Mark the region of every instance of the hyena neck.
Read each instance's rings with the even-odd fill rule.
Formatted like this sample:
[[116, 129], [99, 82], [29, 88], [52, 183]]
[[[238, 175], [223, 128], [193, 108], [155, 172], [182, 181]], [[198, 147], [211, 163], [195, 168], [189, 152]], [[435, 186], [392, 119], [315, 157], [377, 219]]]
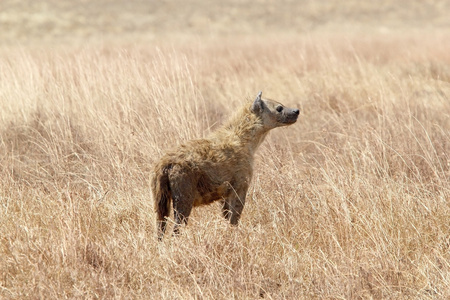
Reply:
[[254, 154], [261, 143], [262, 143], [268, 132], [268, 130], [264, 128], [262, 121], [260, 117], [251, 112], [249, 108], [246, 108], [232, 118], [223, 128], [226, 131], [242, 146], [243, 150], [249, 151], [250, 156]]

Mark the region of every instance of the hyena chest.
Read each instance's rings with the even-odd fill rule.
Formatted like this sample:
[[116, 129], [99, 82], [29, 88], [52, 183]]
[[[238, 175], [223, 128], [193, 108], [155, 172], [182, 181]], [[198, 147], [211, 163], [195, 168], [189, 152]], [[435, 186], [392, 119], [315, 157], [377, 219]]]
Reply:
[[232, 185], [229, 181], [219, 182], [215, 182], [205, 176], [200, 178], [199, 179], [197, 185], [197, 190], [194, 201], [194, 206], [209, 204], [215, 201], [220, 200], [224, 198], [227, 198], [232, 190]]

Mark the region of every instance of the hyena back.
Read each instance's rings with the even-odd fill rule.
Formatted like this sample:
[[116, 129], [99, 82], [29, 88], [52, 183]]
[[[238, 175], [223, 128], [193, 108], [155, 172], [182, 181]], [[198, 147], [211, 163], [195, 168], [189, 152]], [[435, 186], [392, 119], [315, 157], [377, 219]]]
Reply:
[[261, 91], [251, 105], [245, 106], [221, 128], [211, 134], [208, 138], [189, 141], [166, 153], [156, 164], [151, 180], [151, 187], [157, 215], [158, 238], [162, 240], [170, 211], [170, 202], [173, 206], [175, 223], [174, 233], [178, 233], [181, 223], [187, 224], [189, 216], [193, 207], [208, 204], [218, 200], [223, 202], [222, 212], [224, 216], [233, 225], [237, 225], [244, 207], [247, 191], [253, 174], [253, 161], [255, 152], [270, 130], [277, 127], [290, 125], [296, 122], [299, 115], [299, 110], [285, 107], [281, 103], [271, 100], [261, 98]]

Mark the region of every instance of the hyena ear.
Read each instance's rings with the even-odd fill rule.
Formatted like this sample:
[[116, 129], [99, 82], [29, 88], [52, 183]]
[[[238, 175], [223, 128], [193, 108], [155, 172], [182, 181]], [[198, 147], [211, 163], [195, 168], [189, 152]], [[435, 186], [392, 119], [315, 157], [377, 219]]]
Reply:
[[263, 109], [263, 102], [261, 98], [262, 94], [262, 92], [261, 90], [258, 94], [251, 107], [251, 111], [255, 113], [258, 113], [262, 111]]

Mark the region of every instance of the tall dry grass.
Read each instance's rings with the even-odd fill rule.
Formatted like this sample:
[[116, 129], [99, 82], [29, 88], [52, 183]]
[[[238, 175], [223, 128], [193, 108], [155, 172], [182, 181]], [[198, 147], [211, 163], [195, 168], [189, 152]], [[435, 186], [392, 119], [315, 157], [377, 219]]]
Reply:
[[[311, 298], [356, 299], [444, 299], [450, 297], [450, 63], [448, 35], [423, 36], [334, 37], [328, 36], [274, 38], [274, 44], [257, 39], [210, 40], [200, 43], [164, 45], [92, 45], [81, 47], [31, 48], [5, 45], [0, 50], [0, 164], [0, 297], [8, 299], [42, 298], [201, 299], [307, 299]], [[301, 109], [301, 117], [298, 123], [287, 128], [274, 130], [259, 150], [254, 177], [240, 226], [232, 229], [221, 216], [217, 205], [196, 209], [181, 236], [157, 243], [155, 233], [155, 220], [148, 182], [151, 166], [164, 150], [187, 139], [205, 136], [247, 99], [253, 98], [260, 89], [267, 96]]]

